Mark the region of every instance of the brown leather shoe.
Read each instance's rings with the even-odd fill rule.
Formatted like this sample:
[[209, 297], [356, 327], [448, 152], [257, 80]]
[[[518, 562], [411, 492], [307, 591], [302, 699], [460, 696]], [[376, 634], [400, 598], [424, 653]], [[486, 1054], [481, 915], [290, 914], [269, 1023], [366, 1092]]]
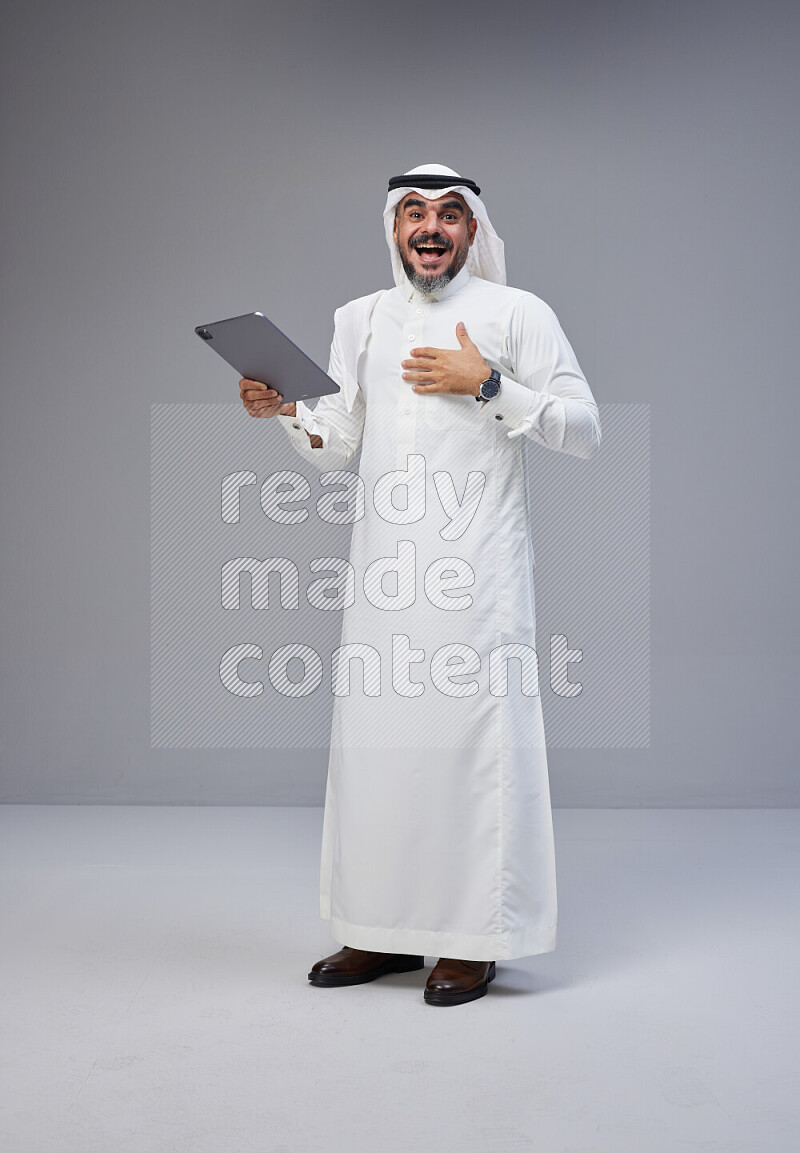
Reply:
[[485, 996], [489, 982], [495, 978], [496, 968], [494, 960], [487, 962], [441, 958], [429, 976], [424, 994], [425, 1003], [437, 1005], [448, 1005], [461, 1004]]
[[315, 963], [308, 975], [309, 981], [316, 986], [324, 987], [347, 986], [369, 982], [386, 974], [416, 971], [424, 967], [424, 957], [415, 955], [392, 954], [354, 949], [345, 945], [340, 951]]

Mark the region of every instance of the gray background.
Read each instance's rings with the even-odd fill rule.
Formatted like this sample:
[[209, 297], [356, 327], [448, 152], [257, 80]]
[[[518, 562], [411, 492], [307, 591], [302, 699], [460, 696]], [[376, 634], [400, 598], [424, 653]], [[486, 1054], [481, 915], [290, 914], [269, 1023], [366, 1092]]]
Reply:
[[723, 3], [395, 4], [118, 3], [5, 4], [2, 37], [2, 428], [3, 800], [55, 802], [318, 803], [322, 798], [325, 752], [149, 748], [149, 422], [151, 402], [220, 401], [225, 380], [191, 330], [199, 322], [260, 308], [324, 361], [336, 305], [391, 281], [380, 217], [388, 175], [436, 159], [476, 178], [508, 251], [509, 281], [539, 294], [556, 309], [599, 401], [650, 403], [652, 427], [652, 736], [649, 750], [553, 750], [550, 759], [554, 803], [568, 805], [783, 805], [799, 801], [794, 759], [798, 576], [793, 494], [797, 401], [798, 16], [792, 5]]

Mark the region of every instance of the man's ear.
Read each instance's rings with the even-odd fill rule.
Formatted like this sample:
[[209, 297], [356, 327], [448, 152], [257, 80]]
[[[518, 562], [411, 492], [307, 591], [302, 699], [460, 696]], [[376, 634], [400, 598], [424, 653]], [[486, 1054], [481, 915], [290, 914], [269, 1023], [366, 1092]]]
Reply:
[[478, 226], [478, 220], [473, 216], [469, 222], [468, 226], [469, 236], [469, 244], [471, 248], [474, 241]]
[[394, 243], [397, 244], [398, 222], [397, 214], [395, 213], [393, 224], [392, 234]]

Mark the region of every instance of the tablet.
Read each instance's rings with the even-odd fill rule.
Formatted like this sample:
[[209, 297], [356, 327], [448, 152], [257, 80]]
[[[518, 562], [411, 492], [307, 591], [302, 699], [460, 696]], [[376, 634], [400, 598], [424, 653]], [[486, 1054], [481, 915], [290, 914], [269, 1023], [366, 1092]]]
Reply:
[[262, 313], [256, 312], [195, 327], [196, 334], [244, 378], [262, 382], [277, 390], [283, 396], [283, 404], [339, 392], [339, 386]]

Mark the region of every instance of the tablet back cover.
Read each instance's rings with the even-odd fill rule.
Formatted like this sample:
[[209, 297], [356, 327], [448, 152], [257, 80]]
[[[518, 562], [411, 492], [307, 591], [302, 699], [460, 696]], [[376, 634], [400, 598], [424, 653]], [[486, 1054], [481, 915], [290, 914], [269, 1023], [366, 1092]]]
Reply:
[[257, 312], [198, 326], [195, 333], [243, 377], [265, 383], [279, 391], [285, 403], [312, 398], [341, 391], [336, 383], [263, 314]]

